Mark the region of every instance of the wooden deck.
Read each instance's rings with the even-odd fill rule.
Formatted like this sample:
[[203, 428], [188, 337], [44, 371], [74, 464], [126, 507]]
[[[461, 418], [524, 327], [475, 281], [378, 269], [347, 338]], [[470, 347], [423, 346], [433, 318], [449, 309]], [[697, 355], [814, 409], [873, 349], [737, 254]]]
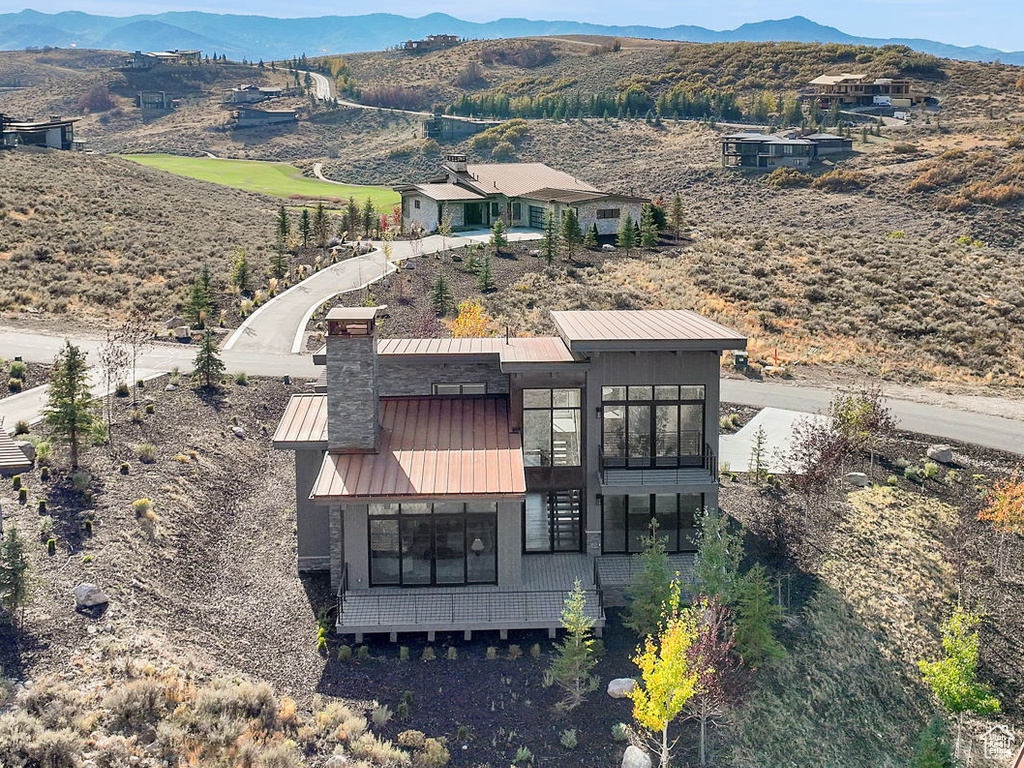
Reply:
[[523, 555], [523, 585], [515, 588], [492, 585], [418, 588], [378, 588], [346, 591], [339, 604], [338, 633], [355, 634], [357, 644], [365, 634], [388, 633], [394, 642], [399, 632], [426, 632], [430, 640], [439, 632], [463, 632], [468, 639], [473, 631], [497, 630], [504, 639], [510, 629], [546, 629], [552, 637], [561, 624], [561, 615], [566, 595], [578, 579], [586, 591], [588, 613], [595, 622], [595, 628], [599, 634], [605, 622], [600, 593], [594, 582], [593, 560], [584, 554]]

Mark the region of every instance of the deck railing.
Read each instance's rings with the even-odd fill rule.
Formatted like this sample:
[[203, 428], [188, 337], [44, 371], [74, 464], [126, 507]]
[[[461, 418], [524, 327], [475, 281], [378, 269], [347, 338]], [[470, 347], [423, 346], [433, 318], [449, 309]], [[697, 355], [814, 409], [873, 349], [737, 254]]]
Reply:
[[674, 484], [692, 481], [695, 472], [705, 472], [711, 475], [712, 481], [718, 482], [718, 467], [716, 455], [706, 443], [702, 453], [695, 455], [652, 457], [633, 456], [625, 457], [608, 457], [599, 448], [599, 463], [602, 483], [607, 485], [616, 484]]

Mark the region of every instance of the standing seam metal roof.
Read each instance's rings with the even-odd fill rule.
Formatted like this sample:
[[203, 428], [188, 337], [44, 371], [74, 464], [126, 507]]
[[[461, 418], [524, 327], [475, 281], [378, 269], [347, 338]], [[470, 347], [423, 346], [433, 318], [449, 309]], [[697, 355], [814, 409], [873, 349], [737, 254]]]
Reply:
[[579, 343], [612, 341], [674, 341], [745, 342], [745, 337], [737, 332], [688, 310], [661, 310], [605, 311], [586, 310], [582, 311], [555, 311], [551, 313], [552, 320], [570, 349]]
[[296, 443], [325, 443], [327, 439], [327, 394], [300, 394], [292, 395], [279, 424], [273, 439], [274, 446]]
[[340, 498], [487, 496], [522, 496], [525, 492], [525, 477], [520, 436], [510, 430], [507, 398], [434, 398], [382, 398], [380, 444], [378, 453], [360, 454], [326, 454], [310, 498], [325, 500]]

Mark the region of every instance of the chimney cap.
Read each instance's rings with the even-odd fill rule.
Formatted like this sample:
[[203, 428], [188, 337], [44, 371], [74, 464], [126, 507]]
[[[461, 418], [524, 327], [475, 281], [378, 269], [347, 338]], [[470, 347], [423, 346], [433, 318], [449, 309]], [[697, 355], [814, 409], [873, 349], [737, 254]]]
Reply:
[[364, 321], [373, 320], [379, 312], [387, 308], [385, 304], [381, 306], [361, 307], [336, 307], [330, 310], [325, 318], [329, 321]]

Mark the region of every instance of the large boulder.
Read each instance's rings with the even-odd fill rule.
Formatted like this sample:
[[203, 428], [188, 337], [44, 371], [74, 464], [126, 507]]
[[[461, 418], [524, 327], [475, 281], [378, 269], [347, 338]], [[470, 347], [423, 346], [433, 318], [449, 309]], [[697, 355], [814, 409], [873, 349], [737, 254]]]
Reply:
[[348, 768], [351, 764], [348, 758], [344, 755], [335, 755], [327, 759], [327, 760], [324, 764], [324, 768]]
[[626, 748], [622, 761], [621, 768], [652, 768], [652, 760], [643, 750], [633, 745], [631, 745]]
[[636, 685], [636, 681], [631, 678], [620, 678], [613, 679], [608, 683], [607, 690], [608, 695], [613, 698], [627, 698], [629, 694], [633, 691]]
[[846, 480], [852, 485], [858, 487], [867, 487], [870, 483], [868, 476], [864, 473], [860, 472], [851, 472], [846, 474]]
[[98, 586], [88, 583], [81, 583], [73, 589], [77, 609], [91, 609], [103, 606], [109, 603], [109, 599], [103, 591]]
[[31, 442], [25, 441], [17, 441], [16, 444], [22, 451], [28, 461], [33, 462], [35, 461], [37, 454], [36, 447]]
[[944, 464], [950, 464], [953, 460], [953, 451], [951, 447], [947, 445], [931, 445], [927, 450], [927, 457], [933, 461]]

